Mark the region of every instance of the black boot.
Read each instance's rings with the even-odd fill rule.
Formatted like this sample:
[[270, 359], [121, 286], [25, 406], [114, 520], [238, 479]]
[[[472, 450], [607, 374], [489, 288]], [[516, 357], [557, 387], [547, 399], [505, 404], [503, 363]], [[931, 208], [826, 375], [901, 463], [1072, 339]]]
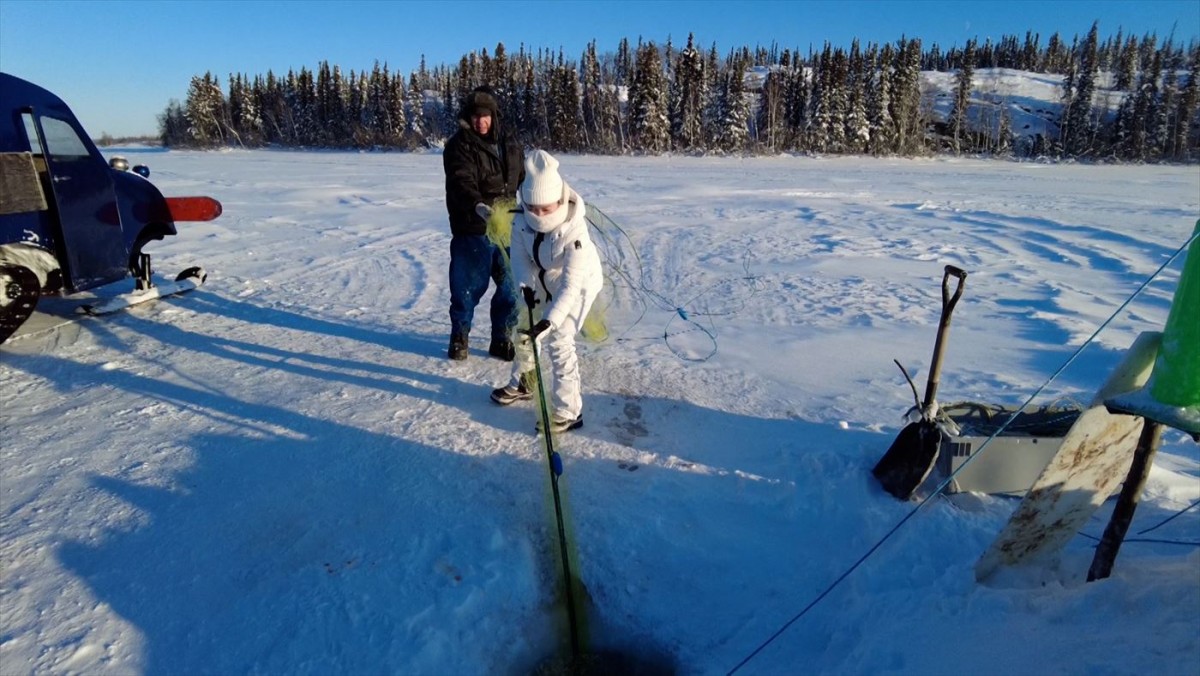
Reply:
[[515, 354], [515, 349], [513, 343], [509, 340], [505, 338], [491, 340], [489, 348], [489, 355], [493, 356], [503, 361], [511, 362], [514, 358]]
[[448, 351], [448, 357], [453, 360], [466, 360], [468, 356], [469, 346], [468, 332], [463, 331], [452, 333], [450, 340]]

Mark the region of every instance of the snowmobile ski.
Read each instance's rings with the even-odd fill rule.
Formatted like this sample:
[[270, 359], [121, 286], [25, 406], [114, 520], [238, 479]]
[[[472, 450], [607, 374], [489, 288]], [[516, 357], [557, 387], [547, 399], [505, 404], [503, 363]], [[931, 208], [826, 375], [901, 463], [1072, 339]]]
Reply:
[[181, 272], [173, 282], [161, 282], [147, 289], [139, 290], [114, 296], [93, 304], [86, 304], [79, 307], [80, 312], [91, 315], [105, 315], [120, 311], [136, 305], [168, 296], [175, 295], [196, 289], [206, 281], [206, 274], [202, 268], [194, 267]]

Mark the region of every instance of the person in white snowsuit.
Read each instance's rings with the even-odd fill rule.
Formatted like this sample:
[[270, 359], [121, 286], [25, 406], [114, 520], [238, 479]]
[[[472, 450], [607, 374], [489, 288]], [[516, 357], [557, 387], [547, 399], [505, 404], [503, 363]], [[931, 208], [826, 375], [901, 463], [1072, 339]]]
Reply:
[[[493, 391], [491, 397], [497, 404], [506, 405], [533, 397], [534, 384], [528, 375], [534, 368], [531, 339], [536, 341], [544, 378], [547, 364], [554, 384], [549, 389], [553, 413], [550, 424], [554, 433], [581, 427], [583, 422], [580, 372], [576, 353], [575, 338], [603, 285], [601, 258], [589, 235], [583, 199], [563, 180], [558, 171], [559, 162], [547, 152], [537, 149], [525, 160], [525, 176], [519, 191], [520, 204], [512, 222], [511, 267], [514, 284], [532, 289], [535, 300], [534, 318], [541, 317], [524, 335], [518, 335], [510, 383]], [[518, 306], [524, 303], [524, 291], [518, 294]]]

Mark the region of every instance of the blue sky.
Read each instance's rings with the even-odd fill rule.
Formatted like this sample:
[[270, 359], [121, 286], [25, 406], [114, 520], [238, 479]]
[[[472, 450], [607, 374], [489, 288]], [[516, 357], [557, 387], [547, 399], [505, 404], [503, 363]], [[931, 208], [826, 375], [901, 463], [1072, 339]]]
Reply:
[[210, 71], [225, 83], [230, 72], [254, 75], [315, 66], [325, 59], [347, 71], [371, 68], [376, 59], [405, 74], [417, 67], [423, 54], [428, 64], [455, 64], [466, 52], [486, 48], [491, 54], [499, 41], [512, 53], [521, 46], [560, 48], [575, 61], [593, 38], [602, 52], [615, 50], [621, 38], [684, 44], [690, 31], [705, 49], [715, 44], [722, 54], [736, 46], [778, 43], [780, 47], [847, 46], [855, 36], [864, 42], [892, 42], [904, 35], [948, 47], [970, 40], [1036, 31], [1044, 44], [1055, 31], [1067, 39], [1085, 35], [1094, 20], [1100, 21], [1101, 35], [1156, 32], [1163, 39], [1174, 30], [1177, 40], [1185, 43], [1200, 37], [1200, 0], [1120, 1], [1115, 0], [889, 1], [593, 2], [578, 0], [508, 2], [284, 1], [96, 0], [74, 1], [0, 0], [0, 69], [51, 89], [71, 104], [90, 134], [122, 136], [157, 132], [156, 118], [172, 98], [184, 100], [191, 76]]

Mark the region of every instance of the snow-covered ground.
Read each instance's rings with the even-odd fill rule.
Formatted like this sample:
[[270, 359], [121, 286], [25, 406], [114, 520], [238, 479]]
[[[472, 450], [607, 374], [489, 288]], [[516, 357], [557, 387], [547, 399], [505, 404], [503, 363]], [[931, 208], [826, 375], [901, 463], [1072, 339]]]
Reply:
[[[548, 476], [531, 406], [496, 407], [487, 392], [507, 378], [508, 364], [486, 358], [487, 312], [480, 313], [469, 361], [446, 360], [448, 236], [440, 155], [249, 151], [157, 152], [129, 152], [167, 195], [206, 194], [222, 201], [225, 215], [209, 223], [180, 223], [180, 235], [148, 248], [163, 275], [200, 263], [210, 278], [200, 290], [109, 317], [44, 322], [0, 348], [0, 666], [2, 674], [520, 674], [560, 649], [565, 636]], [[608, 248], [613, 281], [606, 342], [582, 345], [586, 427], [559, 439], [573, 558], [586, 589], [591, 650], [621, 651], [646, 669], [721, 675], [738, 665], [825, 591], [914, 507], [882, 492], [868, 471], [896, 437], [913, 397], [892, 358], [924, 384], [937, 325], [944, 264], [970, 272], [951, 329], [938, 399], [1020, 405], [1189, 237], [1200, 211], [1200, 167], [1054, 165], [953, 159], [562, 157], [567, 180], [620, 226]], [[1200, 516], [1194, 508], [1144, 536], [1122, 547], [1112, 578], [1087, 585], [1083, 579], [1113, 503], [1107, 503], [1057, 561], [980, 586], [972, 567], [1018, 504], [1012, 497], [934, 498], [827, 595], [740, 668], [743, 674], [1198, 673], [1200, 666]], [[1087, 400], [1140, 332], [1162, 329], [1182, 267], [1182, 255], [1100, 333], [1034, 403]], [[1168, 430], [1130, 534], [1151, 528], [1200, 499], [1200, 450], [1188, 437]], [[61, 315], [74, 303], [52, 298], [44, 308]]]

